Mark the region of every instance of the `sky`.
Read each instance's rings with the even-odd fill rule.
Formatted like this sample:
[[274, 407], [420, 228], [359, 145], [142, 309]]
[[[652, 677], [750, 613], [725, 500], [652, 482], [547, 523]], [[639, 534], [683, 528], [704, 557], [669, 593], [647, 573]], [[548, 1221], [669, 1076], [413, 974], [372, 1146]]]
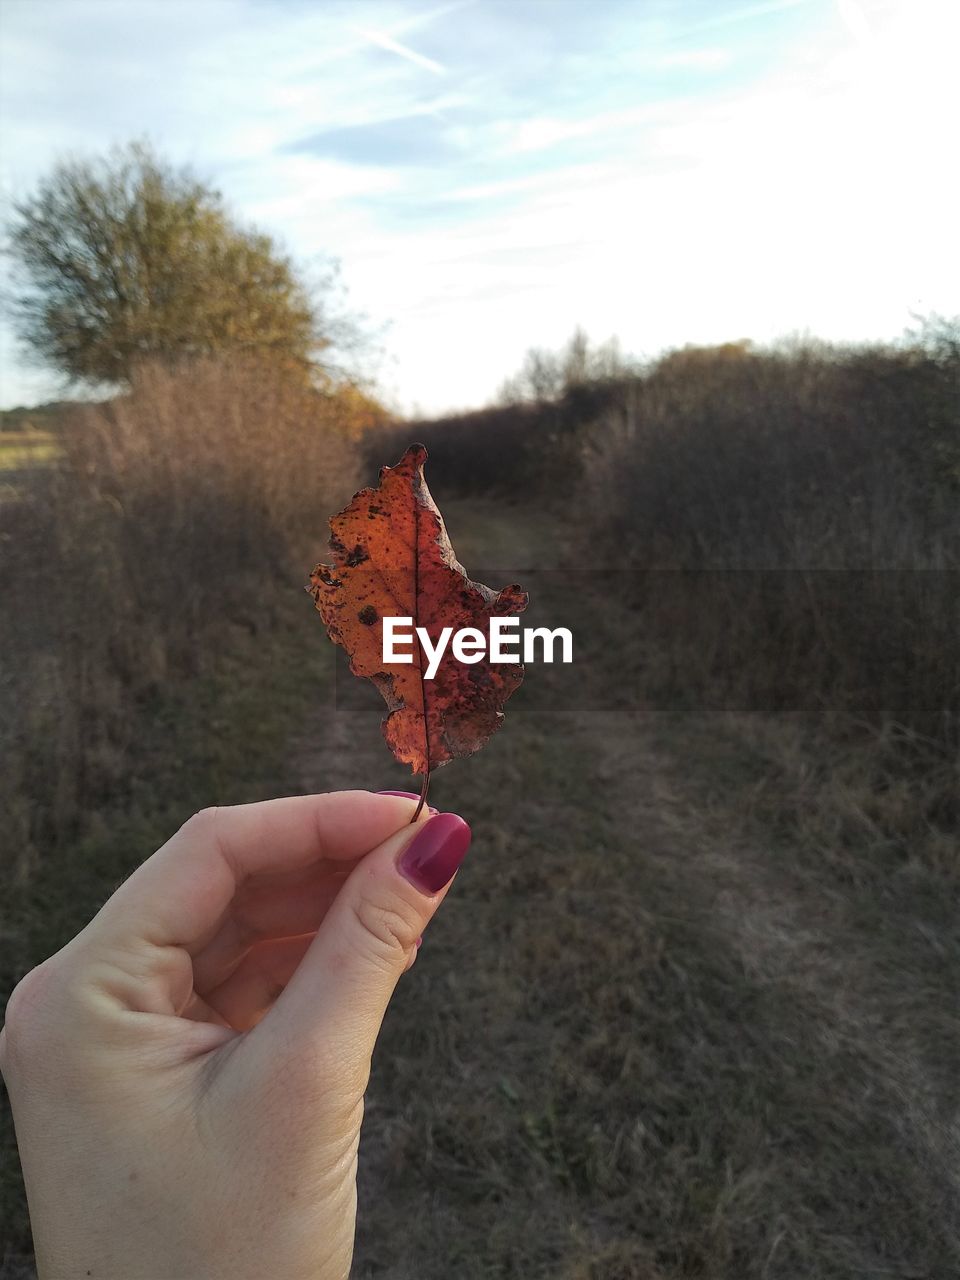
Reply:
[[[918, 314], [960, 312], [959, 202], [954, 153], [959, 107], [960, 4], [949, 0], [366, 0], [4, 0], [0, 9], [0, 202], [3, 216], [61, 157], [102, 154], [114, 143], [145, 136], [171, 161], [188, 164], [219, 189], [237, 218], [272, 232], [312, 280], [337, 258], [349, 307], [366, 315], [380, 352], [376, 370], [385, 398], [402, 413], [435, 413], [486, 404], [531, 346], [559, 348], [579, 324], [598, 343], [616, 335], [624, 349], [640, 357], [685, 344], [804, 335], [855, 341], [897, 338]], [[63, 383], [32, 365], [6, 321], [0, 321], [0, 405], [30, 403], [63, 394]]]

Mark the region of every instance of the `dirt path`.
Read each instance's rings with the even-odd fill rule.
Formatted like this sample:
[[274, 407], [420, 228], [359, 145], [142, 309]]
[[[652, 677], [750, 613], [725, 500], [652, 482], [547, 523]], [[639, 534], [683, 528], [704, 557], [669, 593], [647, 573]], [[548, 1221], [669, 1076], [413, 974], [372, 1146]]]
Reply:
[[[960, 989], [960, 942], [955, 898], [932, 871], [801, 846], [751, 811], [757, 766], [744, 764], [756, 731], [776, 736], [779, 726], [655, 714], [623, 683], [633, 624], [600, 583], [573, 614], [594, 624], [573, 668], [532, 669], [499, 734], [480, 756], [437, 773], [431, 798], [470, 817], [477, 836], [469, 860], [389, 1014], [375, 1064], [362, 1149], [356, 1277], [525, 1277], [608, 1280], [672, 1277], [945, 1277], [960, 1271], [957, 993]], [[540, 597], [535, 613], [556, 623], [572, 610], [556, 525], [509, 508], [475, 502], [447, 505], [457, 555], [493, 587], [518, 578]], [[376, 700], [347, 710], [322, 708], [294, 752], [303, 787], [410, 786], [380, 741]]]

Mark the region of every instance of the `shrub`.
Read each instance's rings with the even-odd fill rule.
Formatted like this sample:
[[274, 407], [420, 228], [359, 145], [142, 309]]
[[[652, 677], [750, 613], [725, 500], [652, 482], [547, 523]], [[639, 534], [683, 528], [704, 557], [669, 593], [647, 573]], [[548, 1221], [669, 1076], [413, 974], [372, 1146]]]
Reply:
[[583, 518], [609, 559], [636, 570], [634, 593], [642, 624], [659, 638], [664, 656], [660, 677], [670, 692], [733, 701], [742, 708], [801, 709], [820, 718], [898, 725], [955, 749], [960, 741], [960, 502], [946, 462], [951, 456], [943, 386], [957, 371], [921, 348], [840, 350], [810, 345], [763, 353], [740, 347], [675, 352], [634, 383], [592, 432]]
[[571, 386], [556, 401], [518, 402], [430, 420], [396, 421], [366, 438], [367, 463], [380, 466], [386, 457], [394, 461], [408, 443], [423, 442], [430, 454], [430, 480], [445, 491], [465, 495], [488, 494], [511, 498], [532, 498], [548, 502], [575, 489], [582, 472], [583, 435], [622, 394], [622, 384], [602, 382]]

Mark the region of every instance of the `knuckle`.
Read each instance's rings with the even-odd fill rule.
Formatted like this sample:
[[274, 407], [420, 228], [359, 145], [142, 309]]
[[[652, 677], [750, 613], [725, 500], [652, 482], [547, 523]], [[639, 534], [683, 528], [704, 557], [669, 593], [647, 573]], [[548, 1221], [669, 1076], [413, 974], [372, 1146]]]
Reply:
[[217, 806], [209, 806], [197, 811], [182, 825], [181, 832], [199, 836], [212, 834], [216, 828], [218, 811]]
[[222, 821], [222, 809], [217, 806], [209, 806], [196, 811], [181, 827], [177, 834], [177, 839], [201, 848], [213, 848], [228, 860], [228, 852], [225, 848], [221, 839]]
[[353, 906], [354, 914], [365, 936], [376, 949], [377, 955], [399, 962], [401, 958], [405, 960], [421, 931], [422, 924], [415, 909], [401, 900], [382, 902], [361, 897]]

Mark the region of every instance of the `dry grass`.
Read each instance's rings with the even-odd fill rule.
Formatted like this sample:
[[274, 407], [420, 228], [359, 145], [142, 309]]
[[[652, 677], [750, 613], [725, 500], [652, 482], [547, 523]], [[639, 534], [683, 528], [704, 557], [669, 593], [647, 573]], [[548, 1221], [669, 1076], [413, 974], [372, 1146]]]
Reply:
[[641, 621], [670, 665], [659, 676], [666, 693], [767, 710], [801, 711], [839, 726], [859, 720], [880, 731], [892, 723], [956, 751], [960, 743], [960, 494], [946, 465], [947, 421], [934, 418], [942, 383], [956, 378], [960, 364], [915, 353], [855, 353], [804, 349], [778, 354], [721, 349], [713, 353], [679, 353], [626, 392], [621, 409], [597, 428], [590, 444], [585, 515], [603, 555], [634, 570]]
[[26, 432], [0, 432], [0, 474], [47, 463], [56, 457], [58, 450], [58, 439], [53, 433], [36, 431]]
[[[0, 892], [0, 1012], [14, 985], [27, 970], [55, 952], [84, 927], [121, 882], [197, 809], [212, 804], [236, 804], [295, 792], [296, 785], [289, 768], [289, 737], [305, 718], [320, 715], [332, 672], [332, 647], [323, 644], [312, 603], [297, 580], [273, 604], [274, 623], [268, 631], [218, 630], [216, 652], [198, 675], [170, 680], [134, 715], [136, 732], [125, 753], [124, 772], [112, 795], [84, 809], [81, 834], [45, 844], [26, 884]], [[29, 1223], [9, 1109], [0, 1082], [0, 1279], [31, 1280]], [[318, 790], [325, 781], [314, 776], [305, 789]], [[303, 554], [304, 568], [310, 568], [310, 554]]]
[[[508, 709], [508, 724], [477, 757], [439, 772], [431, 792], [439, 806], [464, 812], [475, 828], [473, 850], [390, 1011], [377, 1049], [361, 1148], [361, 1197], [356, 1280], [860, 1280], [864, 1276], [938, 1280], [960, 1268], [956, 989], [960, 976], [954, 865], [912, 850], [914, 802], [896, 788], [902, 744], [878, 738], [871, 750], [815, 733], [800, 717], [653, 711], [623, 659], [648, 648], [634, 612], [624, 608], [616, 580], [578, 578], [578, 609], [598, 633], [573, 668], [535, 668]], [[287, 791], [343, 786], [400, 787], [410, 779], [384, 750], [374, 710], [333, 712], [326, 698], [299, 704], [303, 655], [317, 652], [315, 628], [301, 631], [267, 655], [255, 639], [217, 679], [198, 678], [164, 716], [190, 751], [171, 778], [160, 762], [140, 764], [140, 819], [105, 818], [100, 831], [41, 866], [27, 931], [36, 955], [86, 922], [92, 907], [174, 825], [176, 806]], [[467, 567], [553, 566], [564, 558], [564, 530], [542, 514], [480, 502], [449, 504], [439, 491], [456, 548]], [[570, 578], [545, 572], [532, 585], [546, 617], [569, 610]], [[298, 757], [284, 769], [274, 755], [296, 725]], [[14, 1166], [7, 1161], [7, 1206], [17, 1205]], [[25, 1221], [17, 1216], [11, 1247], [26, 1249]], [[277, 776], [252, 778], [268, 759]]]
[[[869, 773], [883, 757], [832, 740], [782, 716], [653, 711], [636, 684], [624, 690], [623, 654], [642, 646], [636, 620], [602, 578], [589, 588], [576, 577], [580, 611], [600, 634], [574, 667], [533, 670], [508, 709], [508, 725], [476, 759], [437, 773], [435, 803], [467, 814], [476, 832], [470, 856], [389, 1013], [376, 1056], [363, 1138], [356, 1280], [556, 1280], [860, 1280], [864, 1275], [936, 1280], [960, 1267], [960, 1176], [955, 1065], [960, 1038], [951, 995], [960, 977], [954, 868], [889, 840]], [[457, 551], [467, 565], [549, 564], [560, 541], [558, 528], [514, 509], [452, 504], [447, 512]], [[315, 731], [307, 768], [342, 786], [374, 774], [386, 786], [376, 725], [355, 714]], [[562, 613], [571, 584], [559, 575], [541, 575], [534, 587], [546, 614]]]
[[[326, 514], [359, 477], [355, 436], [372, 406], [351, 391], [320, 396], [261, 361], [141, 367], [128, 394], [108, 404], [62, 407], [58, 414], [56, 465], [14, 472], [16, 483], [0, 495], [0, 650], [4, 656], [0, 681], [0, 809], [0, 991], [4, 1000], [22, 975], [78, 932], [122, 879], [198, 806], [282, 793], [286, 737], [299, 716], [299, 699], [327, 662], [303, 586], [316, 553], [327, 541]], [[0, 1110], [0, 1273], [8, 1252], [26, 1251], [30, 1239], [8, 1115]]]
[[0, 638], [5, 660], [0, 695], [0, 744], [6, 757], [2, 784], [4, 865], [16, 881], [28, 875], [39, 849], [74, 833], [83, 814], [121, 788], [140, 706], [168, 681], [202, 672], [231, 629], [259, 630], [270, 625], [278, 583], [292, 583], [291, 551], [310, 539], [321, 546], [329, 502], [356, 476], [355, 446], [348, 438], [351, 420], [337, 396], [319, 396], [258, 362], [206, 363], [174, 368], [144, 366], [125, 397], [103, 405], [77, 406], [62, 428], [60, 464], [34, 474], [0, 510], [0, 536], [5, 544], [0, 589], [4, 602]]
[[[530, 582], [542, 621], [574, 621], [576, 666], [534, 669], [509, 708], [507, 726], [478, 757], [438, 773], [431, 797], [471, 818], [476, 844], [390, 1012], [378, 1045], [362, 1146], [357, 1280], [844, 1280], [936, 1280], [960, 1271], [959, 1023], [960, 935], [957, 918], [958, 779], [951, 735], [955, 681], [947, 583], [955, 548], [949, 491], [950, 436], [928, 366], [748, 360], [728, 352], [730, 368], [669, 366], [630, 421], [605, 422], [586, 454], [582, 435], [566, 433], [559, 454], [610, 485], [572, 521], [487, 502], [448, 505], [444, 478], [429, 474], [461, 560], [496, 586], [525, 564], [550, 569]], [[237, 425], [231, 503], [220, 497], [216, 449], [174, 465], [194, 445], [173, 414], [167, 446], [142, 472], [113, 419], [69, 527], [85, 538], [84, 511], [109, 511], [106, 565], [104, 583], [65, 541], [47, 558], [68, 605], [53, 634], [75, 627], [92, 657], [85, 750], [116, 740], [97, 726], [125, 720], [159, 618], [163, 645], [151, 678], [204, 667], [201, 645], [262, 622], [270, 603], [255, 584], [282, 577], [285, 551]], [[381, 744], [375, 713], [295, 708], [296, 671], [310, 638], [284, 652], [288, 696], [274, 726], [273, 747], [298, 724], [299, 777], [281, 790], [405, 784]], [[95, 833], [35, 872], [47, 898], [28, 918], [32, 952], [75, 930], [173, 815], [166, 811], [145, 831]], [[231, 706], [252, 681], [244, 667], [218, 682], [197, 723], [198, 761], [222, 735], [236, 747], [217, 784], [187, 761], [186, 771], [220, 800], [262, 793], [243, 779], [244, 723], [257, 756], [263, 696]], [[124, 566], [116, 651], [126, 664], [114, 705], [103, 682], [113, 564]], [[507, 418], [484, 470], [465, 468], [492, 483], [510, 467]], [[141, 801], [156, 806], [185, 789], [147, 767]], [[56, 775], [50, 745], [64, 742], [49, 712], [34, 788]], [[317, 506], [313, 545], [324, 543], [323, 517], [350, 495], [345, 476]], [[152, 506], [147, 476], [171, 470], [175, 504]], [[783, 583], [792, 554], [818, 573], [801, 593]], [[901, 574], [893, 587], [868, 586], [878, 553]], [[277, 469], [278, 500], [300, 499], [302, 479]], [[146, 539], [125, 544], [135, 525], [164, 530], [158, 553]], [[282, 518], [305, 531], [311, 513], [290, 506]], [[96, 466], [116, 446], [119, 461], [98, 480]], [[187, 709], [171, 709], [172, 727], [191, 723]], [[215, 520], [204, 508], [208, 491], [223, 508]], [[249, 549], [248, 520], [264, 535]], [[122, 779], [124, 754], [105, 776]], [[902, 451], [904, 433], [925, 446]], [[70, 793], [74, 812], [91, 792]]]

